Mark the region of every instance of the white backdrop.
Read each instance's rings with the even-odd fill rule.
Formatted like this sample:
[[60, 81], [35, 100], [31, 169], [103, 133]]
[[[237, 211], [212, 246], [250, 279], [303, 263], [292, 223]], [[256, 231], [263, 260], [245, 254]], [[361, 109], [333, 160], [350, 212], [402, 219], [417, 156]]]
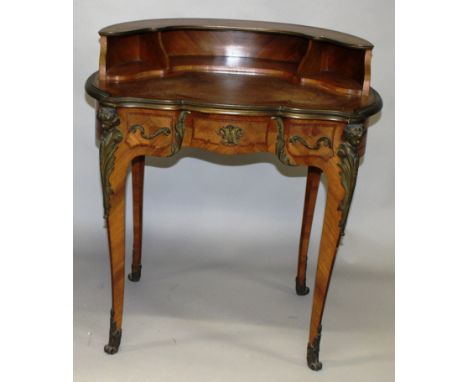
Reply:
[[[96, 350], [105, 340], [110, 294], [105, 231], [103, 229], [101, 192], [98, 168], [98, 150], [94, 136], [94, 117], [93, 100], [85, 96], [84, 84], [87, 77], [97, 69], [99, 49], [97, 31], [108, 24], [148, 18], [186, 17], [237, 18], [303, 24], [338, 30], [365, 38], [375, 45], [372, 66], [372, 85], [381, 95], [384, 102], [383, 111], [373, 119], [368, 134], [366, 155], [361, 167], [344, 243], [340, 248], [329, 300], [333, 301], [334, 285], [341, 274], [345, 278], [347, 269], [374, 274], [372, 281], [378, 284], [387, 279], [386, 289], [380, 294], [368, 299], [364, 296], [348, 296], [358, 304], [378, 303], [387, 340], [386, 354], [392, 354], [393, 311], [394, 227], [394, 6], [391, 0], [319, 0], [271, 0], [203, 1], [173, 0], [168, 2], [141, 0], [79, 0], [74, 5], [74, 196], [75, 302], [75, 358], [75, 367], [78, 380], [94, 380], [85, 373], [86, 365], [80, 362], [89, 353], [82, 344], [90, 343], [89, 337], [93, 327], [87, 319], [91, 314], [86, 307], [93, 292], [85, 288], [94, 281], [103, 292], [96, 300], [96, 322], [105, 321], [99, 329], [102, 340], [96, 342]], [[305, 186], [305, 168], [285, 168], [272, 156], [264, 154], [241, 157], [227, 157], [187, 149], [172, 159], [150, 159], [145, 174], [144, 228], [142, 281], [148, 275], [145, 266], [153, 260], [157, 268], [158, 248], [171, 252], [171, 242], [177, 241], [178, 250], [188, 255], [199, 251], [212, 258], [230, 262], [233, 257], [248, 253], [247, 262], [257, 253], [268, 253], [264, 259], [271, 264], [287, 264], [287, 279], [281, 281], [293, 291], [297, 251]], [[314, 260], [317, 250], [324, 205], [324, 190], [321, 184], [310, 250], [309, 285], [313, 282]], [[89, 281], [97, 260], [106, 274], [94, 274], [95, 280]], [[341, 306], [336, 309], [337, 314], [353, 314]], [[391, 359], [385, 374], [389, 381], [392, 368]], [[131, 232], [128, 228], [127, 247], [131, 247]], [[336, 342], [346, 347], [346, 341], [341, 336]], [[370, 284], [361, 290], [372, 294]], [[301, 333], [306, 342], [307, 324]], [[125, 315], [124, 325], [132, 323]], [[132, 218], [128, 207], [127, 222]], [[132, 313], [126, 308], [124, 315]], [[361, 376], [364, 371], [357, 366]], [[370, 380], [377, 375], [370, 373]]]

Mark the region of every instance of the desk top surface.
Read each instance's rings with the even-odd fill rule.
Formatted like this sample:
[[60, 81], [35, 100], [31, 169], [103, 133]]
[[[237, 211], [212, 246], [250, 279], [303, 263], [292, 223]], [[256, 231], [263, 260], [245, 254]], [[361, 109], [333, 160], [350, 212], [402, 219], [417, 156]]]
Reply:
[[321, 115], [329, 119], [354, 119], [365, 118], [378, 112], [383, 105], [380, 96], [372, 89], [370, 95], [364, 100], [358, 96], [340, 95], [314, 87], [291, 83], [289, 80], [264, 76], [253, 76], [237, 74], [187, 72], [171, 77], [155, 78], [119, 83], [105, 82], [99, 81], [97, 73], [93, 74], [88, 80], [86, 88], [89, 94], [100, 101], [123, 106], [132, 106], [170, 108], [193, 110], [200, 108], [218, 109], [228, 111], [238, 110], [240, 114], [247, 111], [251, 114], [260, 113], [265, 113], [273, 115], [284, 113], [307, 115]]

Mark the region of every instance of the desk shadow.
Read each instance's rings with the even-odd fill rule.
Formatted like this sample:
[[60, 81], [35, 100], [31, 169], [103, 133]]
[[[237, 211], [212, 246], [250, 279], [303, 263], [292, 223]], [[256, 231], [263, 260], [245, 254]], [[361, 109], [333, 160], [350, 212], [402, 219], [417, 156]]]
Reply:
[[302, 358], [298, 359], [295, 354], [290, 355], [281, 348], [276, 349], [270, 346], [266, 343], [263, 345], [253, 343], [248, 333], [241, 333], [237, 331], [235, 333], [231, 333], [210, 327], [205, 329], [198, 328], [198, 334], [194, 335], [178, 336], [176, 332], [170, 339], [155, 341], [134, 342], [126, 344], [122, 344], [121, 349], [127, 353], [136, 352], [140, 352], [143, 350], [150, 350], [155, 348], [176, 346], [178, 342], [185, 344], [192, 343], [214, 342], [227, 345], [238, 348], [243, 352], [247, 351], [264, 355], [267, 355], [276, 360], [281, 360], [288, 363], [303, 366], [304, 362]]
[[339, 360], [337, 359], [327, 359], [327, 366], [331, 368], [347, 367], [356, 365], [369, 364], [373, 362], [386, 362], [384, 361], [392, 362], [394, 361], [394, 357], [392, 353], [380, 353], [378, 354], [372, 354], [365, 356], [356, 357]]
[[286, 166], [280, 163], [274, 155], [270, 153], [256, 153], [248, 154], [226, 155], [211, 152], [196, 148], [189, 147], [183, 149], [173, 157], [164, 158], [154, 157], [146, 157], [146, 165], [161, 168], [168, 168], [176, 165], [181, 160], [187, 158], [191, 158], [200, 160], [223, 166], [243, 166], [261, 163], [265, 163], [270, 164], [275, 167], [278, 172], [287, 177], [304, 177], [307, 173], [307, 168], [304, 166]]

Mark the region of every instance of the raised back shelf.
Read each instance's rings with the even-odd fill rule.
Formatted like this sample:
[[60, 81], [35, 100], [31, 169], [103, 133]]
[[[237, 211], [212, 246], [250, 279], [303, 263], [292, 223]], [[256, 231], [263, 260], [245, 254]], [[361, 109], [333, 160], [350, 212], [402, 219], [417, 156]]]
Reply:
[[229, 20], [199, 19], [165, 19], [143, 21], [114, 25], [101, 30], [101, 50], [99, 74], [99, 80], [108, 83], [120, 83], [162, 77], [172, 77], [194, 72], [217, 73], [234, 73], [253, 76], [264, 76], [284, 79], [292, 83], [318, 88], [337, 94], [355, 96], [368, 96], [370, 88], [370, 62], [372, 46], [369, 42], [353, 36], [337, 32], [297, 25]]

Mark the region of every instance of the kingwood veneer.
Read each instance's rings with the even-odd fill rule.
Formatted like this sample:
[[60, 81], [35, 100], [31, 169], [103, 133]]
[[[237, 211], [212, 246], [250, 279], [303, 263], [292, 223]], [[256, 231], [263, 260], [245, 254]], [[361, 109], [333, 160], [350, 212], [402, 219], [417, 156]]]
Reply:
[[86, 84], [86, 92], [97, 100], [97, 135], [100, 141], [100, 165], [105, 217], [107, 224], [112, 280], [112, 305], [109, 342], [104, 350], [111, 355], [117, 352], [121, 341], [124, 285], [124, 205], [127, 168], [132, 167], [134, 236], [133, 259], [129, 281], [140, 281], [141, 274], [142, 211], [145, 156], [167, 157], [177, 154], [183, 147], [194, 147], [229, 155], [258, 152], [271, 152], [286, 166], [308, 166], [308, 173], [295, 289], [299, 296], [310, 293], [306, 283], [307, 254], [312, 220], [320, 177], [324, 174], [328, 181], [327, 200], [316, 275], [306, 361], [311, 369], [318, 370], [322, 367], [319, 357], [322, 317], [338, 245], [343, 235], [356, 182], [360, 157], [364, 154], [368, 118], [380, 110], [382, 103], [378, 93], [370, 87], [371, 44], [361, 38], [333, 31], [297, 25], [248, 21], [201, 19], [164, 19], [140, 21], [115, 25], [101, 29], [99, 71], [90, 76]]

